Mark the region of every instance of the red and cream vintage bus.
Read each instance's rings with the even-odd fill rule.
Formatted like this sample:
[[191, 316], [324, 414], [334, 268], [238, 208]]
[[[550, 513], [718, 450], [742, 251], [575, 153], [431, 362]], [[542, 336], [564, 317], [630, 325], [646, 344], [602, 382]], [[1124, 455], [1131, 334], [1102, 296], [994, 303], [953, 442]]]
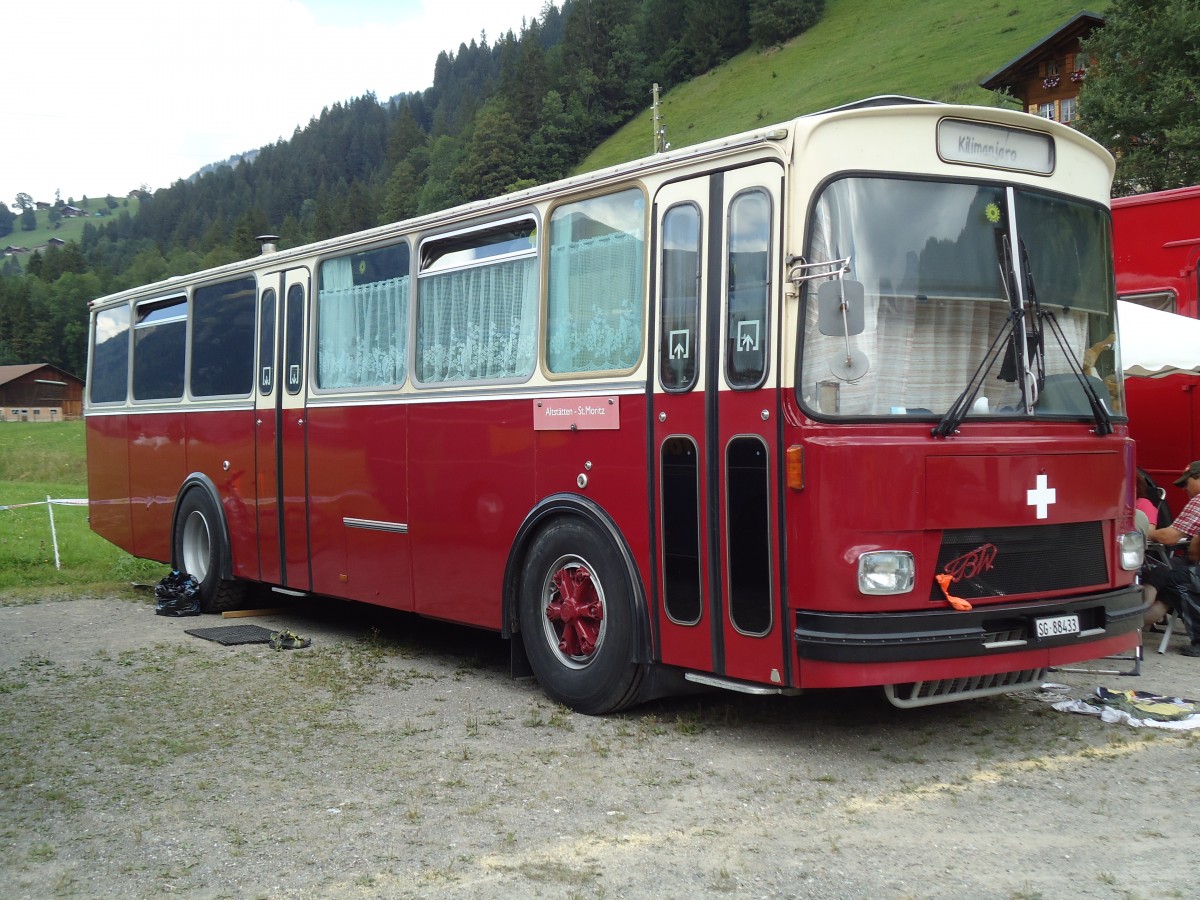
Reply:
[[379, 604], [502, 633], [553, 699], [590, 714], [611, 711], [688, 682], [755, 693], [880, 684], [901, 707], [983, 695], [1035, 684], [1049, 667], [1126, 651], [1140, 644], [1142, 538], [1132, 525], [1132, 449], [1121, 414], [1120, 373], [1109, 388], [1079, 363], [1085, 350], [1115, 329], [1108, 196], [1113, 160], [1078, 132], [1022, 113], [882, 98], [380, 228], [138, 288], [92, 302], [87, 414], [91, 527], [132, 554], [171, 563], [198, 577], [206, 610], [230, 608], [255, 581], [286, 592]]
[[[1122, 300], [1196, 320], [1200, 313], [1200, 185], [1113, 199], [1111, 204], [1117, 292]], [[1137, 443], [1137, 463], [1165, 490], [1173, 513], [1178, 513], [1187, 501], [1187, 494], [1171, 484], [1181, 470], [1200, 455], [1200, 376], [1190, 366], [1127, 380], [1127, 398], [1130, 433]], [[1200, 364], [1200, 347], [1193, 347], [1192, 359]], [[1128, 370], [1131, 359], [1122, 362]]]

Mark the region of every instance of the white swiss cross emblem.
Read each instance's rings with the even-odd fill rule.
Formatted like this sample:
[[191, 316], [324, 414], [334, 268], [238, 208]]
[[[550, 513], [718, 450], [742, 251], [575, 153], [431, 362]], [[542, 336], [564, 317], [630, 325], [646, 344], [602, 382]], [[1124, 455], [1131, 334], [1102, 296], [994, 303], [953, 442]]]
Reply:
[[1048, 476], [1044, 474], [1038, 474], [1036, 482], [1036, 488], [1027, 490], [1027, 505], [1037, 507], [1037, 519], [1046, 519], [1048, 515], [1048, 507], [1056, 502], [1056, 489], [1048, 487]]

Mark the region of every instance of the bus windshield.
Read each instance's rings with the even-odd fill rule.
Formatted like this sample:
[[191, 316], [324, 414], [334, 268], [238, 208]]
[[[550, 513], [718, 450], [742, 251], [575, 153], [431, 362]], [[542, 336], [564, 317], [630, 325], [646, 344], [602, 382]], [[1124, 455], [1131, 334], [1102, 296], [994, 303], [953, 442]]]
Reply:
[[[1090, 418], [1122, 413], [1122, 383], [1115, 339], [1115, 307], [1107, 211], [1097, 206], [1013, 186], [877, 177], [847, 177], [828, 184], [814, 206], [805, 253], [805, 311], [800, 338], [800, 399], [807, 410], [822, 417], [943, 417], [960, 404], [964, 416]], [[836, 297], [834, 305], [818, 302], [819, 293]]]

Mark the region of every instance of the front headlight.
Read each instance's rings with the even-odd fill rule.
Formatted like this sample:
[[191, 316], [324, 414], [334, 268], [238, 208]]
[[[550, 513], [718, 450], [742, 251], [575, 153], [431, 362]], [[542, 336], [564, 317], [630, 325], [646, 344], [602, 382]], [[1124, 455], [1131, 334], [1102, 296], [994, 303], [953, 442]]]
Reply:
[[1119, 541], [1121, 565], [1124, 570], [1131, 571], [1137, 570], [1142, 566], [1145, 556], [1145, 537], [1140, 530], [1121, 534]]
[[882, 595], [906, 593], [912, 590], [915, 579], [915, 563], [911, 553], [904, 551], [873, 551], [862, 554], [859, 558], [858, 573], [858, 587], [862, 593], [870, 595]]

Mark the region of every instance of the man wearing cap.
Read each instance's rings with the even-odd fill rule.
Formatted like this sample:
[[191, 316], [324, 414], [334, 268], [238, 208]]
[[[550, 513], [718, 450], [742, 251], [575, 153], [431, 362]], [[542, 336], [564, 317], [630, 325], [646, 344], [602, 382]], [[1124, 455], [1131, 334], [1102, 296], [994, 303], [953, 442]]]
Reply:
[[1172, 547], [1187, 539], [1192, 541], [1188, 549], [1188, 564], [1172, 556], [1172, 567], [1156, 566], [1146, 569], [1144, 582], [1157, 591], [1168, 591], [1178, 594], [1181, 600], [1180, 610], [1192, 643], [1180, 651], [1183, 655], [1200, 657], [1200, 599], [1192, 578], [1196, 563], [1200, 561], [1200, 540], [1192, 540], [1200, 535], [1200, 460], [1192, 462], [1172, 484], [1187, 491], [1189, 501], [1170, 525], [1149, 530], [1148, 540]]

